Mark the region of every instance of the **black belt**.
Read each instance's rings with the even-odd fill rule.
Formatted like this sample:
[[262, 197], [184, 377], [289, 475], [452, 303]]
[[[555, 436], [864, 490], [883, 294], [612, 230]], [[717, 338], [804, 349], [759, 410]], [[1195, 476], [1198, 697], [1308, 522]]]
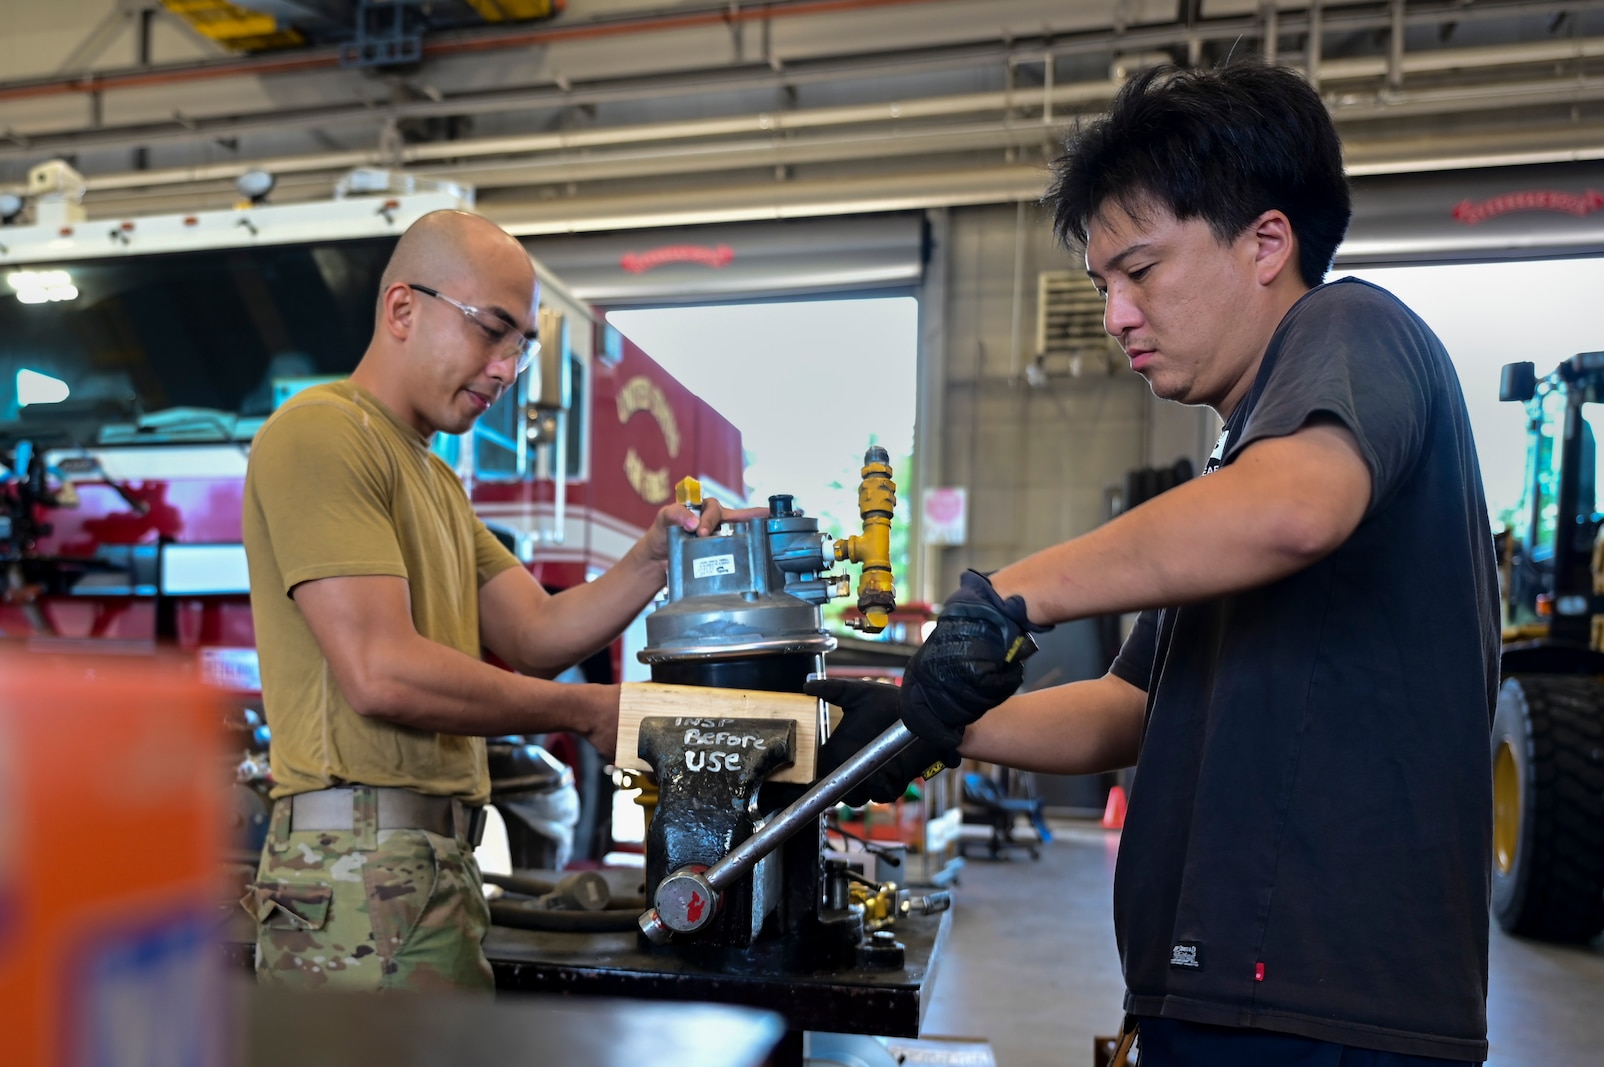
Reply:
[[[482, 835], [485, 809], [465, 804], [460, 798], [423, 795], [407, 789], [388, 787], [368, 787], [377, 798], [377, 829], [407, 829], [422, 830], [447, 837], [461, 837], [476, 848]], [[291, 806], [291, 831], [351, 831], [355, 823], [355, 788], [341, 787], [298, 794], [288, 799]]]

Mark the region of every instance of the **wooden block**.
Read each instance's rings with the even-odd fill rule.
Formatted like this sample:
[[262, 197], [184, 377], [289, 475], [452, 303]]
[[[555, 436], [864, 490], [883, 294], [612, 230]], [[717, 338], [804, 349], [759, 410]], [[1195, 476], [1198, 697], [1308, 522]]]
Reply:
[[649, 715], [701, 720], [736, 718], [764, 719], [787, 718], [796, 722], [796, 762], [771, 776], [770, 781], [808, 784], [814, 780], [818, 742], [818, 699], [807, 695], [652, 683], [627, 683], [621, 686], [620, 707], [615, 766], [647, 772], [652, 767], [637, 756], [640, 721]]

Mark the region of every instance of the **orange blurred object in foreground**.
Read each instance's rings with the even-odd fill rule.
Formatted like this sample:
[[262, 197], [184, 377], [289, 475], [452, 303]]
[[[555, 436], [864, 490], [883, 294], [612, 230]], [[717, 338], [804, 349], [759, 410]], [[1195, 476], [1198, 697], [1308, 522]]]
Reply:
[[217, 975], [216, 925], [223, 766], [219, 758], [216, 698], [197, 681], [192, 663], [165, 656], [30, 653], [0, 646], [0, 1021], [0, 1062], [30, 1067], [126, 1064], [208, 1067], [221, 1063], [228, 988]]

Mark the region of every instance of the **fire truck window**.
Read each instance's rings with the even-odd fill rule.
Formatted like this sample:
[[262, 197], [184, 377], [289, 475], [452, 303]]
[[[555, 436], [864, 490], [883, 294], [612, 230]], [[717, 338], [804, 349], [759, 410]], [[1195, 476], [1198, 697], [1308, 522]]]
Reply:
[[16, 403], [18, 407], [33, 405], [58, 403], [67, 399], [70, 394], [70, 389], [66, 382], [52, 376], [27, 369], [17, 370], [15, 378]]
[[[518, 399], [519, 389], [508, 391], [481, 417], [472, 430], [475, 477], [486, 481], [515, 480], [521, 477], [518, 465], [518, 441], [524, 430]], [[570, 352], [571, 404], [565, 418], [566, 433], [565, 468], [569, 479], [580, 479], [583, 475], [583, 447], [586, 413], [586, 385], [582, 360]]]
[[585, 459], [584, 452], [590, 408], [588, 397], [589, 383], [584, 359], [570, 352], [571, 403], [567, 418], [566, 469], [567, 477], [578, 480], [585, 477]]
[[179, 407], [251, 417], [269, 414], [286, 386], [349, 374], [364, 351], [372, 332], [375, 293], [394, 239], [381, 239], [194, 251], [166, 255], [30, 265], [31, 275], [63, 283], [0, 290], [0, 420], [17, 416], [17, 372], [26, 370], [64, 381], [73, 400], [135, 398], [145, 415]]
[[509, 388], [476, 423], [472, 432], [474, 443], [474, 470], [477, 477], [487, 480], [515, 479], [519, 477], [518, 462], [518, 440], [521, 430], [517, 388]]

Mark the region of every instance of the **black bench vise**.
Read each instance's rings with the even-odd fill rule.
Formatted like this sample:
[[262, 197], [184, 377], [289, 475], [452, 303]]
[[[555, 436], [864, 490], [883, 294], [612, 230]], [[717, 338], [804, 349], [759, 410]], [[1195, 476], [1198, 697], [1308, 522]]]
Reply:
[[[708, 867], [752, 834], [759, 823], [758, 793], [768, 776], [795, 761], [796, 724], [789, 720], [649, 716], [641, 721], [637, 754], [654, 768], [660, 793], [646, 838], [646, 899], [651, 900], [665, 875], [687, 866]], [[716, 918], [696, 939], [701, 949], [743, 949], [752, 945], [779, 904], [785, 880], [783, 852], [777, 851], [757, 863], [752, 872], [728, 889]], [[720, 907], [716, 900], [707, 900], [706, 907]]]

